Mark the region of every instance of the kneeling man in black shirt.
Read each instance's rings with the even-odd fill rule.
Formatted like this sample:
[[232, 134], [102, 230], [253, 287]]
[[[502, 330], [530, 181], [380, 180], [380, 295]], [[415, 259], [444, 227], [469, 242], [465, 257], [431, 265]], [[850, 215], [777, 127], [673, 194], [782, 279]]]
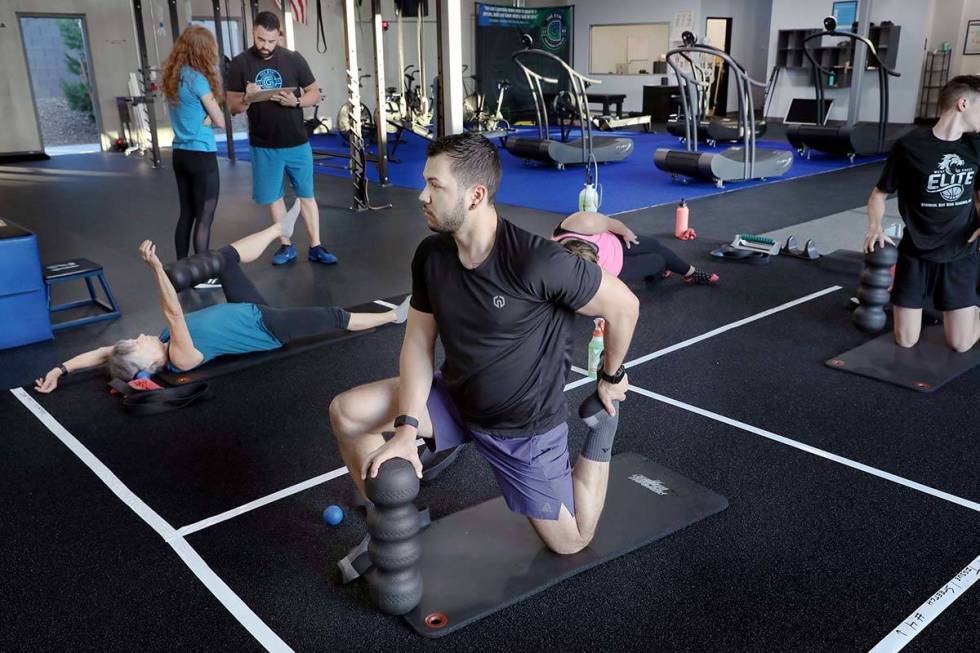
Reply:
[[936, 126], [916, 129], [896, 142], [868, 203], [869, 229], [864, 243], [865, 251], [870, 252], [876, 244], [895, 243], [883, 233], [881, 222], [887, 195], [898, 191], [898, 208], [907, 228], [898, 246], [899, 254], [892, 294], [895, 340], [900, 347], [912, 347], [919, 341], [923, 304], [927, 297], [932, 298], [938, 310], [943, 311], [945, 336], [949, 346], [960, 353], [970, 350], [980, 338], [980, 311], [977, 294], [980, 224], [978, 219], [976, 178], [980, 162], [980, 144], [977, 133], [980, 129], [980, 76], [965, 75], [953, 78], [941, 89], [939, 100], [941, 114]]
[[[591, 542], [605, 499], [617, 405], [625, 399], [628, 381], [622, 366], [638, 315], [638, 300], [622, 282], [549, 240], [520, 229], [497, 215], [494, 199], [501, 175], [497, 150], [483, 135], [461, 134], [438, 139], [429, 146], [420, 201], [429, 228], [436, 233], [419, 244], [412, 265], [412, 300], [400, 360], [400, 376], [356, 388], [336, 397], [330, 407], [331, 425], [344, 460], [361, 494], [367, 475], [374, 476], [383, 461], [399, 456], [411, 462], [422, 477], [415, 437], [425, 437], [436, 452], [471, 441], [491, 466], [510, 510], [527, 516], [545, 544], [555, 552], [566, 554], [579, 551]], [[587, 418], [591, 433], [573, 469], [569, 465], [567, 407], [562, 388], [570, 365], [571, 332], [575, 312], [606, 318], [605, 363], [596, 391], [607, 411]], [[434, 371], [434, 345], [438, 335], [447, 355], [440, 371]], [[380, 433], [393, 429], [396, 435], [386, 443]]]

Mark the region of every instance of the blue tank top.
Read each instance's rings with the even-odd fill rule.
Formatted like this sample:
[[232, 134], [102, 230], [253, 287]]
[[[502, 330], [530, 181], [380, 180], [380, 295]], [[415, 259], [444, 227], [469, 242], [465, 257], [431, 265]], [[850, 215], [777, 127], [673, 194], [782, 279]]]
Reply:
[[[263, 322], [261, 312], [256, 304], [249, 303], [224, 303], [186, 314], [185, 321], [195, 348], [204, 355], [201, 365], [219, 356], [229, 354], [242, 354], [277, 349], [282, 347], [282, 343], [270, 333]], [[170, 342], [170, 329], [165, 327], [160, 336], [160, 340], [165, 343]], [[167, 367], [172, 371], [179, 372], [186, 371], [175, 367], [172, 363], [168, 362]]]

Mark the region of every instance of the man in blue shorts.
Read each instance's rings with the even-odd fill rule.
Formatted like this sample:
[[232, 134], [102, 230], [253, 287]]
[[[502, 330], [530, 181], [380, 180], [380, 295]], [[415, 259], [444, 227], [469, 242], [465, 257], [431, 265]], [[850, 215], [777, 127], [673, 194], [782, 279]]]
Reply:
[[[500, 163], [496, 148], [482, 135], [460, 134], [437, 139], [429, 147], [420, 202], [429, 228], [436, 233], [418, 246], [412, 265], [413, 294], [400, 361], [400, 376], [353, 389], [336, 397], [330, 407], [331, 426], [344, 460], [361, 494], [367, 474], [373, 477], [384, 460], [400, 456], [413, 464], [420, 478], [422, 470], [415, 443], [417, 435], [429, 439], [431, 448], [439, 452], [470, 440], [491, 466], [510, 510], [527, 516], [546, 546], [557, 553], [572, 554], [590, 544], [604, 504], [615, 424], [615, 402], [624, 400], [628, 382], [623, 365], [638, 314], [638, 300], [618, 278], [568, 252], [557, 243], [522, 230], [498, 216], [493, 200], [500, 181]], [[606, 410], [587, 418], [591, 432], [573, 468], [569, 465], [567, 411], [563, 388], [570, 363], [571, 331], [576, 312], [606, 318], [605, 363], [596, 390]], [[439, 372], [434, 372], [434, 346], [437, 335], [445, 348], [445, 362]], [[380, 433], [394, 429], [395, 434], [387, 443]]]
[[[235, 114], [247, 111], [253, 175], [253, 200], [260, 205], [268, 205], [274, 222], [279, 222], [285, 214], [284, 193], [284, 174], [288, 177], [298, 199], [310, 239], [308, 260], [333, 265], [338, 259], [323, 247], [320, 241], [318, 207], [314, 197], [313, 178], [313, 156], [305, 129], [302, 108], [316, 105], [320, 101], [319, 88], [307, 62], [299, 53], [277, 46], [281, 34], [279, 19], [273, 12], [263, 11], [255, 17], [253, 33], [253, 46], [235, 57], [231, 62], [228, 77], [227, 100], [230, 111]], [[296, 259], [296, 251], [289, 238], [283, 238], [271, 261], [278, 266]], [[256, 93], [263, 90], [294, 87], [302, 89], [302, 93], [283, 92], [275, 94], [270, 100], [251, 102]]]

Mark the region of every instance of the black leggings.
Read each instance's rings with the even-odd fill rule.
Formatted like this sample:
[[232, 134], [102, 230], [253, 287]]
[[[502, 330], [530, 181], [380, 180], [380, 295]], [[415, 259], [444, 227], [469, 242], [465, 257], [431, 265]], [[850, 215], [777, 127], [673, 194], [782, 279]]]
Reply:
[[638, 235], [639, 243], [632, 245], [628, 250], [623, 244], [624, 264], [619, 277], [626, 281], [637, 280], [660, 275], [666, 270], [682, 275], [686, 274], [691, 266], [672, 251], [662, 244], [655, 237]]
[[223, 270], [220, 276], [223, 291], [229, 303], [249, 303], [256, 304], [261, 312], [264, 324], [271, 334], [284, 344], [302, 338], [322, 335], [332, 331], [347, 329], [351, 315], [346, 311], [337, 307], [300, 307], [278, 308], [269, 306], [265, 299], [240, 267], [240, 255], [232, 246], [226, 246], [218, 250], [224, 260]]
[[216, 153], [174, 149], [172, 160], [177, 183], [180, 203], [180, 213], [175, 232], [175, 246], [177, 258], [181, 259], [187, 257], [190, 247], [192, 229], [195, 253], [208, 252], [211, 227], [218, 199], [220, 187]]

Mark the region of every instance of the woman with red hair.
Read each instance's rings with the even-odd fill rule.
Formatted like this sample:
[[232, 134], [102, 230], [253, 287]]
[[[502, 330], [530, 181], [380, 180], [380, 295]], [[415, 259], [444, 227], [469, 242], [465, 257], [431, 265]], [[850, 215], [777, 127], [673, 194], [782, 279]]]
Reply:
[[[224, 117], [219, 105], [221, 95], [217, 72], [218, 53], [215, 39], [209, 30], [200, 26], [190, 26], [183, 31], [163, 65], [162, 78], [163, 91], [167, 101], [174, 134], [172, 161], [180, 199], [180, 213], [175, 232], [176, 258], [184, 258], [189, 254], [192, 232], [195, 253], [203, 253], [209, 250], [210, 230], [219, 195], [219, 176], [217, 164], [216, 145], [212, 125], [224, 129]], [[217, 287], [217, 280], [210, 280], [196, 287]]]

